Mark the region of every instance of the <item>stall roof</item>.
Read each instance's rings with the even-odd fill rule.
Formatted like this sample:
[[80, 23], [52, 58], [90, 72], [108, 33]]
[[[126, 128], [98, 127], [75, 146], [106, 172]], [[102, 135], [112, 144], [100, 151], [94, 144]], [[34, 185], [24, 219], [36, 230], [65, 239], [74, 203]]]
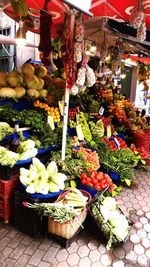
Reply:
[[[109, 23], [110, 28], [113, 30], [118, 30], [121, 34], [125, 34], [129, 36], [135, 37], [135, 31], [132, 27], [128, 26], [130, 17], [133, 7], [138, 5], [139, 0], [127, 0], [123, 1], [113, 0], [92, 0], [90, 11], [94, 17], [107, 17], [112, 20]], [[52, 14], [53, 21], [52, 32], [52, 37], [58, 36], [58, 31], [60, 31], [64, 21], [65, 12], [66, 14], [69, 10], [69, 7], [61, 0], [52, 0], [48, 2], [48, 12]], [[26, 0], [29, 7], [29, 16], [33, 23], [34, 27], [29, 29], [34, 32], [39, 33], [39, 20], [40, 10], [43, 10], [44, 6], [45, 0]], [[145, 0], [141, 2], [146, 15], [147, 37], [145, 45], [149, 46], [150, 40], [150, 0]], [[4, 4], [5, 13], [11, 17], [17, 19], [13, 14], [11, 6], [8, 4], [5, 9], [5, 5]], [[133, 42], [137, 42], [136, 39], [132, 39]], [[2, 1], [7, 3], [8, 1]], [[115, 20], [116, 22], [118, 24], [115, 24]], [[144, 47], [143, 44], [140, 45]], [[83, 5], [83, 3], [80, 4]]]

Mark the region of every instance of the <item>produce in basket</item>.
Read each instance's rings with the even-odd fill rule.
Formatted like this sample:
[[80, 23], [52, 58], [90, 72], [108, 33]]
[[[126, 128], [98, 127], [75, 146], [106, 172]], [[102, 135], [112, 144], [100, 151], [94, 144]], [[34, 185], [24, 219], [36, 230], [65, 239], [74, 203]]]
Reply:
[[31, 194], [38, 193], [45, 195], [49, 193], [50, 192], [59, 192], [59, 191], [64, 189], [65, 187], [64, 181], [67, 179], [66, 175], [58, 172], [57, 164], [53, 161], [50, 162], [46, 168], [44, 164], [40, 162], [40, 160], [36, 158], [33, 158], [29, 170], [24, 168], [20, 168], [20, 180], [22, 184], [26, 186], [26, 191]]
[[87, 208], [85, 208], [86, 204], [91, 200], [91, 196], [86, 192], [85, 191], [71, 188], [68, 188], [67, 190], [60, 195], [55, 203], [42, 203], [36, 204], [24, 203], [24, 205], [30, 208], [34, 208], [38, 210], [40, 214], [48, 216], [48, 233], [51, 233], [64, 238], [67, 239], [71, 238], [78, 230], [86, 218], [87, 214]]
[[125, 242], [129, 234], [131, 228], [131, 224], [130, 223], [118, 207], [116, 200], [113, 198], [108, 196], [104, 197], [103, 195], [95, 200], [89, 207], [91, 213], [96, 222], [107, 239], [108, 240], [107, 244], [107, 248], [108, 250], [114, 245], [118, 245], [122, 243], [123, 242]]

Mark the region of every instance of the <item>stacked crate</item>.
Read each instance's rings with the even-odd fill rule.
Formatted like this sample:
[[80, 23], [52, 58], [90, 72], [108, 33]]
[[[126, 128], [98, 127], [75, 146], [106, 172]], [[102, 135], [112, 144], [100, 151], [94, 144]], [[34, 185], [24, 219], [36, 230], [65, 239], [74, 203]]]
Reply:
[[10, 218], [11, 219], [14, 215], [14, 200], [15, 192], [18, 188], [19, 182], [19, 174], [14, 174], [16, 175], [11, 176], [9, 180], [0, 180], [0, 218], [3, 218], [5, 223], [8, 223]]

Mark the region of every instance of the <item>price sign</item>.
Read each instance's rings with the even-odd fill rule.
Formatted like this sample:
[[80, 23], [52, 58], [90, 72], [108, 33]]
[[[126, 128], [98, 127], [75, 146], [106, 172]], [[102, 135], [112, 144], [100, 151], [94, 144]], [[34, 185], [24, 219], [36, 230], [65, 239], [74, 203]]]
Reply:
[[48, 115], [47, 120], [47, 122], [50, 126], [53, 131], [55, 129], [54, 120], [52, 116]]
[[80, 125], [77, 125], [76, 128], [76, 130], [79, 141], [83, 141], [84, 139], [84, 135], [82, 129]]
[[100, 111], [99, 109], [99, 114], [102, 116], [104, 112], [105, 109], [101, 106]]
[[107, 127], [107, 138], [110, 138], [111, 136], [111, 126], [109, 124]]
[[114, 138], [114, 140], [118, 148], [120, 147], [120, 144], [118, 140], [116, 139], [118, 138]]

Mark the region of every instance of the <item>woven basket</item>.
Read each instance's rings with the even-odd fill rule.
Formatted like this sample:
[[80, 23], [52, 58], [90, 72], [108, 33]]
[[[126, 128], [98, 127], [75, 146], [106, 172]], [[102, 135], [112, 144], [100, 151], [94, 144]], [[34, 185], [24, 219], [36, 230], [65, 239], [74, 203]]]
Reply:
[[[48, 233], [54, 234], [58, 236], [62, 237], [66, 239], [70, 239], [77, 231], [85, 220], [87, 215], [88, 209], [86, 208], [73, 220], [71, 220], [64, 223], [61, 223], [53, 220], [52, 218], [48, 217]], [[56, 201], [57, 202], [61, 200], [64, 196], [66, 194], [72, 190], [70, 189], [68, 190], [67, 190], [60, 195]], [[88, 201], [92, 200], [91, 199], [91, 195], [87, 192], [83, 190], [80, 190], [84, 195], [88, 197]]]

